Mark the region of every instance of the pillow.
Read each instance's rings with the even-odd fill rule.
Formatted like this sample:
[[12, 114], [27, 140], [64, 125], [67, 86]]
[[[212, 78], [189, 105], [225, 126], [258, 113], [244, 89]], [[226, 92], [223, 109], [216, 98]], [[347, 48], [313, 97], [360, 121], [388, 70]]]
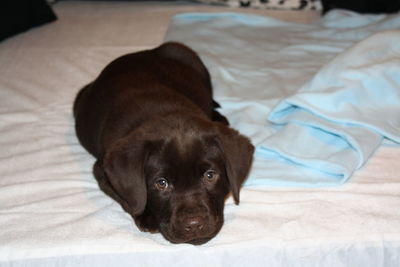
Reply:
[[0, 3], [0, 41], [6, 38], [16, 34], [20, 33], [29, 29], [36, 26], [42, 25], [49, 22], [56, 20], [57, 18], [52, 10], [45, 0], [2, 0]]
[[322, 10], [322, 8], [320, 0], [199, 0], [199, 2], [226, 5], [232, 7], [247, 7], [271, 9], [286, 10]]

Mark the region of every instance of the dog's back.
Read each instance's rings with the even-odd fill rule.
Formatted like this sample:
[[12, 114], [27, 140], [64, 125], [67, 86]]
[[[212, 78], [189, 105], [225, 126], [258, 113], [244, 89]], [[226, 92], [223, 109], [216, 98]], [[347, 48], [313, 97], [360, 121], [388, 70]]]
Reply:
[[[76, 131], [81, 144], [92, 154], [97, 157], [102, 155], [106, 146], [124, 135], [151, 117], [171, 112], [193, 112], [200, 113], [209, 118], [216, 117], [213, 109], [216, 105], [212, 98], [211, 85], [209, 73], [195, 52], [182, 44], [174, 43], [166, 43], [155, 49], [126, 55], [116, 59], [105, 68], [96, 80], [83, 88], [79, 93], [74, 104], [74, 113], [76, 120]], [[221, 121], [225, 120], [221, 115]]]

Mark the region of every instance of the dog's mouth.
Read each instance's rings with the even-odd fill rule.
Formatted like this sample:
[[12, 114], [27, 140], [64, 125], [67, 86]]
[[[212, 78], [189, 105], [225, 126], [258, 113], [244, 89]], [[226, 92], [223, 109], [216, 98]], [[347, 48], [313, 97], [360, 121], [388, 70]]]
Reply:
[[208, 222], [201, 231], [197, 232], [189, 232], [179, 225], [176, 226], [170, 225], [160, 228], [160, 231], [163, 236], [172, 243], [178, 244], [179, 243], [186, 243], [196, 245], [201, 245], [206, 243], [216, 236], [222, 227], [222, 219], [218, 219], [213, 223]]

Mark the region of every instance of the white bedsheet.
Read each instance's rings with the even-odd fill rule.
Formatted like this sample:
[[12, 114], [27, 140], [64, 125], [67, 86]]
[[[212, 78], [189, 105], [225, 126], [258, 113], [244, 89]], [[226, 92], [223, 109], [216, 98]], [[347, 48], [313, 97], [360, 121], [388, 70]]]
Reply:
[[[131, 219], [116, 203], [101, 192], [90, 171], [94, 160], [79, 144], [75, 136], [71, 109], [74, 96], [84, 84], [92, 80], [109, 61], [122, 54], [156, 46], [162, 41], [171, 15], [179, 11], [221, 11], [221, 8], [167, 4], [160, 5], [135, 3], [90, 3], [66, 2], [54, 6], [59, 18], [57, 22], [33, 30], [0, 43], [0, 210], [0, 266], [275, 266], [397, 266], [400, 261], [400, 150], [395, 147], [384, 147], [378, 150], [365, 167], [356, 173], [347, 184], [339, 187], [316, 189], [268, 187], [246, 187], [241, 190], [241, 203], [238, 207], [228, 198], [225, 211], [225, 224], [216, 238], [201, 246], [168, 244], [159, 234], [140, 233]], [[295, 13], [288, 12], [286, 17], [294, 20]], [[304, 17], [297, 20], [308, 21]]]

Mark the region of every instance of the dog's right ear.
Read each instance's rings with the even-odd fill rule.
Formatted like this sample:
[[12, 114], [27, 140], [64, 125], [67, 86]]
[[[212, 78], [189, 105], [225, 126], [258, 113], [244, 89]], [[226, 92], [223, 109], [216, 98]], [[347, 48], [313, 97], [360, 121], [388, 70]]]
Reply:
[[239, 204], [239, 194], [240, 188], [244, 181], [247, 177], [252, 163], [253, 157], [254, 147], [251, 143], [249, 139], [245, 137], [235, 130], [226, 126], [227, 125], [220, 124], [218, 127], [220, 136], [216, 139], [219, 147], [225, 159], [225, 166], [233, 197], [236, 204]]
[[145, 208], [147, 200], [147, 193], [146, 182], [144, 172], [144, 167], [146, 160], [145, 141], [139, 139], [134, 135], [130, 135], [117, 141], [105, 155], [103, 160], [104, 168], [111, 186], [120, 199], [125, 202], [124, 208], [134, 217], [141, 215]]

